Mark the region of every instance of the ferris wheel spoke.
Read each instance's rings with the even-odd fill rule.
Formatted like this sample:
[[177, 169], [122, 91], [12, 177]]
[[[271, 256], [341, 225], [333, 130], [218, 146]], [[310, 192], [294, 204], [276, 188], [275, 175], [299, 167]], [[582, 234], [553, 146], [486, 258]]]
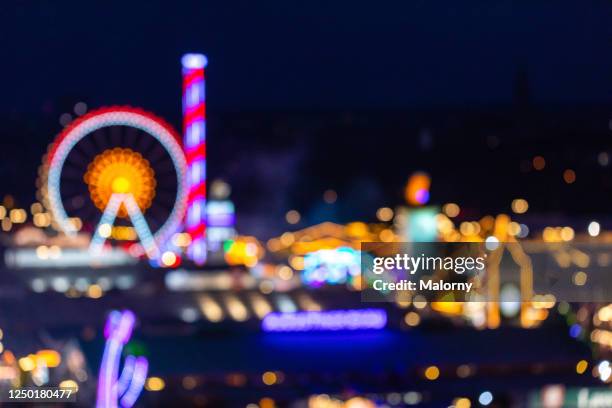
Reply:
[[83, 176], [83, 171], [81, 167], [78, 167], [71, 163], [66, 162], [64, 166], [62, 177], [64, 179], [77, 179], [82, 180]]
[[87, 138], [87, 141], [92, 144], [93, 147], [96, 152], [101, 152], [108, 148], [107, 137], [107, 128], [100, 128], [91, 134], [91, 137]]
[[74, 148], [72, 153], [67, 157], [65, 166], [67, 163], [76, 167], [81, 168], [86, 167], [89, 163], [89, 158], [79, 150], [75, 149]]
[[149, 154], [148, 153], [152, 146], [154, 146], [155, 142], [152, 137], [146, 137], [149, 136], [146, 132], [138, 131], [137, 134], [137, 143], [136, 147], [138, 151]]
[[122, 135], [122, 127], [111, 127], [109, 130], [108, 137], [108, 141], [109, 139], [110, 146], [122, 146], [123, 144], [121, 143]]
[[155, 148], [151, 150], [150, 155], [150, 159], [149, 161], [156, 164], [160, 162], [164, 157], [167, 154], [164, 149], [159, 146], [155, 146]]
[[136, 129], [131, 127], [127, 127], [125, 130], [124, 135], [124, 142], [129, 145], [135, 147], [138, 141], [138, 135], [139, 131]]
[[95, 156], [96, 152], [95, 146], [93, 145], [89, 139], [84, 139], [75, 145], [75, 149], [78, 149], [78, 151], [90, 160]]

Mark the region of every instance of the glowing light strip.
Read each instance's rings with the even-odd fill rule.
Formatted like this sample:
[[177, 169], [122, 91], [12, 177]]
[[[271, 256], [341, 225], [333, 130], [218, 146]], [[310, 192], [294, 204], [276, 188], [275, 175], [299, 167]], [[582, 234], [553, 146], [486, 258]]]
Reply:
[[102, 252], [104, 243], [106, 239], [100, 232], [100, 228], [104, 225], [112, 226], [120, 207], [122, 200], [120, 196], [121, 195], [113, 194], [109, 200], [101, 218], [96, 228], [91, 240], [89, 249], [94, 254], [99, 256]]
[[100, 232], [100, 228], [105, 225], [112, 226], [121, 205], [124, 204], [126, 208], [131, 221], [149, 258], [156, 259], [159, 257], [159, 250], [151, 233], [147, 223], [132, 194], [125, 194], [113, 193], [104, 211], [100, 221], [95, 231], [90, 244], [90, 250], [95, 255], [101, 255], [106, 238]]
[[118, 395], [122, 395], [125, 393], [129, 386], [133, 377], [136, 359], [134, 356], [129, 355], [125, 359], [123, 369], [121, 374], [117, 382], [116, 381], [117, 391]]
[[289, 313], [280, 313], [276, 312], [266, 315], [262, 322], [262, 329], [267, 332], [290, 332], [323, 331], [358, 330], [379, 330], [385, 328], [387, 321], [387, 315], [384, 309], [362, 309], [360, 310], [313, 311]]
[[206, 260], [207, 253], [206, 236], [206, 133], [205, 102], [205, 79], [204, 70], [207, 64], [207, 58], [201, 54], [187, 54], [182, 57], [183, 91], [183, 108], [184, 146], [188, 169], [187, 174], [188, 199], [186, 221], [186, 230], [190, 235], [192, 240], [188, 250], [188, 255], [196, 264], [203, 264]]
[[122, 347], [127, 343], [134, 325], [135, 317], [133, 313], [128, 311], [120, 312], [116, 311], [112, 311], [109, 316], [104, 331], [106, 339], [106, 344], [99, 373], [98, 386], [97, 408], [113, 408], [117, 407], [118, 391], [116, 384], [119, 368]]
[[142, 357], [138, 357], [135, 362], [133, 374], [130, 384], [120, 401], [122, 408], [130, 408], [134, 405], [144, 386], [148, 370], [148, 362], [146, 358]]
[[153, 236], [150, 231], [149, 227], [132, 194], [127, 194], [123, 200], [129, 216], [139, 237], [141, 243], [145, 249], [149, 258], [156, 259], [159, 255], [159, 251], [157, 247]]
[[154, 239], [158, 246], [162, 246], [180, 227], [185, 211], [187, 199], [187, 189], [185, 181], [187, 167], [184, 153], [172, 128], [161, 119], [147, 112], [132, 107], [111, 107], [93, 111], [79, 119], [65, 129], [58, 137], [49, 156], [48, 192], [51, 211], [61, 230], [68, 234], [75, 234], [76, 230], [70, 221], [63, 205], [60, 190], [60, 186], [62, 170], [67, 157], [70, 152], [78, 142], [98, 129], [111, 126], [125, 126], [137, 128], [147, 133], [159, 141], [168, 153], [173, 163], [177, 179], [177, 193], [173, 208], [167, 220], [155, 234]]
[[148, 368], [148, 363], [145, 357], [138, 357], [128, 356], [119, 380], [118, 376], [121, 354], [124, 346], [130, 339], [135, 322], [135, 315], [130, 311], [112, 311], [107, 320], [104, 331], [106, 343], [99, 374], [96, 407], [101, 408], [117, 408], [119, 396], [123, 393], [120, 405], [124, 408], [130, 408], [135, 402], [143, 387]]

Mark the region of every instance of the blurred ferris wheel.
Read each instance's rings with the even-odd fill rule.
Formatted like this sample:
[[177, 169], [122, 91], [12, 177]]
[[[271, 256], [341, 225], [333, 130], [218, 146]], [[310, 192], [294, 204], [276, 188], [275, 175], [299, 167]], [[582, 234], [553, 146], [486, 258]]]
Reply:
[[120, 106], [95, 110], [79, 118], [65, 128], [55, 140], [45, 158], [39, 172], [39, 197], [51, 215], [54, 228], [67, 234], [75, 234], [81, 227], [90, 228], [94, 226], [90, 249], [99, 252], [107, 238], [140, 241], [132, 246], [134, 253], [157, 257], [160, 249], [181, 226], [188, 198], [185, 177], [187, 171], [186, 160], [176, 132], [162, 119], [142, 110], [130, 107]]

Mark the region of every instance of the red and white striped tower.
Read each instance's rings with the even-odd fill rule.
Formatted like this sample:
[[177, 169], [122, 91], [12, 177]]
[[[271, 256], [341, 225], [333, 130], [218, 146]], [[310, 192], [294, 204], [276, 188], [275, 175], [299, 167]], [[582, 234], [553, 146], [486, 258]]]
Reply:
[[191, 243], [188, 249], [188, 257], [198, 264], [204, 264], [207, 256], [206, 229], [206, 137], [205, 96], [205, 68], [207, 64], [207, 58], [202, 54], [185, 54], [182, 58], [183, 96], [184, 149], [188, 167], [187, 174], [188, 204], [185, 222], [186, 230], [191, 235]]

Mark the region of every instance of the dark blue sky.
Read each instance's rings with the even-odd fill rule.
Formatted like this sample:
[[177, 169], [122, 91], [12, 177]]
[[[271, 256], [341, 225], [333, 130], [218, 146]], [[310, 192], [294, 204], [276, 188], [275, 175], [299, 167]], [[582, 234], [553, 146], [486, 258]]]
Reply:
[[502, 103], [510, 102], [516, 69], [523, 66], [528, 72], [534, 99], [545, 103], [612, 102], [612, 1], [409, 1], [387, 2], [321, 1], [297, 2], [277, 1], [255, 2], [156, 1], [58, 2], [40, 1], [4, 2], [0, 7], [1, 110], [39, 112], [44, 103], [62, 98], [83, 98], [92, 106], [119, 103], [137, 104], [166, 116], [178, 112], [180, 71], [179, 56], [189, 50], [203, 51], [210, 57], [208, 93], [210, 109], [239, 110], [322, 108], [365, 108]]
[[[236, 186], [234, 198], [243, 212], [266, 213], [279, 220], [289, 207], [316, 213], [322, 192], [331, 187], [339, 191], [339, 207], [351, 208], [353, 218], [374, 214], [375, 207], [401, 202], [401, 187], [411, 172], [425, 169], [433, 176], [432, 199], [440, 202], [455, 200], [496, 212], [518, 195], [528, 197], [534, 211], [564, 210], [591, 211], [610, 207], [607, 197], [612, 197], [612, 175], [596, 163], [599, 152], [609, 150], [609, 109], [612, 105], [612, 1], [409, 0], [392, 2], [328, 1], [218, 1], [151, 1], [59, 2], [21, 1], [0, 3], [0, 171], [5, 177], [0, 194], [15, 193], [24, 203], [32, 200], [37, 167], [45, 148], [61, 128], [58, 118], [82, 99], [92, 108], [115, 104], [131, 104], [155, 112], [180, 129], [180, 56], [187, 51], [201, 51], [209, 56], [207, 90], [210, 137], [208, 141], [210, 178], [223, 177]], [[539, 153], [551, 160], [545, 175], [522, 172], [520, 165]], [[531, 104], [512, 104], [519, 75], [527, 79]], [[561, 172], [568, 167], [577, 168], [580, 181], [569, 187], [562, 182]], [[422, 128], [432, 128], [433, 148], [424, 151], [418, 139]], [[498, 187], [486, 197], [472, 194], [484, 182]], [[309, 110], [328, 111], [294, 121], [284, 111], [307, 115]], [[460, 160], [461, 153], [481, 157], [467, 168]], [[582, 200], [581, 194], [592, 193], [594, 182], [602, 199]], [[371, 154], [374, 145], [388, 148], [387, 154]], [[543, 184], [553, 191], [542, 196]], [[372, 207], [357, 210], [356, 202]]]

